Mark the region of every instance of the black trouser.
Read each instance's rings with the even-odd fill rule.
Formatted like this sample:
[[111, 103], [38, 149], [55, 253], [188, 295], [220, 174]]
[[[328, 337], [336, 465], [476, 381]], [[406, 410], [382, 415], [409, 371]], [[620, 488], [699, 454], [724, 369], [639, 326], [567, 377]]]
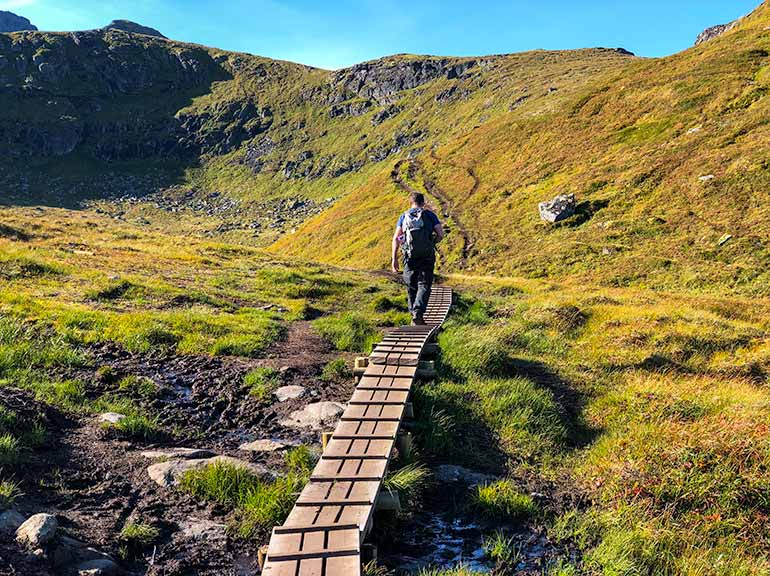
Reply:
[[431, 292], [434, 276], [434, 271], [435, 259], [411, 260], [408, 259], [404, 261], [403, 279], [407, 287], [409, 306], [410, 311], [414, 317], [418, 312], [424, 314], [426, 310]]

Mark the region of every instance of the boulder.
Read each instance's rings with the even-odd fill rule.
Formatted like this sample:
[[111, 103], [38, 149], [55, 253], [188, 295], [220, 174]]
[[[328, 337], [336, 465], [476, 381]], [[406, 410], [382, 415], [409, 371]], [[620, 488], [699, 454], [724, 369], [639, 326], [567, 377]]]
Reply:
[[98, 420], [100, 422], [110, 424], [117, 424], [126, 417], [125, 415], [113, 412], [108, 412], [99, 415]]
[[550, 201], [538, 203], [541, 218], [545, 221], [551, 223], [559, 222], [568, 218], [574, 215], [576, 206], [575, 195], [573, 194], [558, 195]]
[[79, 565], [86, 562], [97, 560], [103, 560], [114, 562], [113, 558], [107, 554], [96, 549], [83, 542], [65, 535], [56, 538], [54, 547], [48, 555], [53, 566], [60, 569], [66, 567]]
[[113, 576], [120, 573], [120, 568], [116, 563], [108, 559], [98, 559], [94, 560], [91, 560], [78, 565], [77, 570], [78, 576]]
[[301, 409], [293, 412], [285, 419], [281, 421], [281, 425], [293, 428], [303, 428], [320, 429], [335, 423], [344, 410], [344, 405], [336, 402], [324, 401], [310, 404]]
[[180, 448], [175, 448], [152, 450], [140, 452], [142, 457], [152, 460], [161, 460], [180, 459], [184, 460], [201, 459], [209, 458], [215, 456], [215, 453], [210, 450], [178, 447]]
[[194, 540], [204, 540], [208, 542], [215, 541], [222, 541], [226, 540], [226, 526], [223, 524], [218, 524], [209, 520], [205, 519], [190, 518], [180, 524], [182, 535], [185, 539]]
[[58, 527], [58, 523], [55, 516], [44, 513], [40, 513], [32, 516], [22, 523], [16, 531], [16, 540], [22, 545], [34, 549], [41, 548], [51, 541], [55, 535]]
[[147, 469], [148, 474], [152, 480], [162, 487], [167, 488], [171, 488], [177, 486], [185, 473], [191, 470], [197, 470], [211, 464], [220, 463], [224, 463], [244, 468], [253, 474], [261, 478], [273, 478], [275, 475], [263, 466], [227, 456], [216, 456], [211, 458], [188, 460], [176, 459], [162, 462], [150, 465]]
[[296, 385], [288, 385], [277, 388], [273, 393], [275, 397], [279, 402], [283, 402], [290, 399], [294, 399], [302, 397], [306, 393], [306, 389], [304, 387]]
[[495, 476], [475, 471], [456, 465], [440, 465], [434, 471], [434, 479], [441, 483], [459, 483], [470, 486], [474, 486], [487, 483], [495, 480]]
[[24, 523], [25, 519], [21, 514], [14, 510], [6, 510], [0, 514], [0, 535], [14, 534], [23, 523]]
[[243, 451], [256, 452], [262, 453], [267, 452], [274, 452], [288, 448], [291, 444], [280, 441], [269, 439], [261, 439], [239, 445], [239, 449]]

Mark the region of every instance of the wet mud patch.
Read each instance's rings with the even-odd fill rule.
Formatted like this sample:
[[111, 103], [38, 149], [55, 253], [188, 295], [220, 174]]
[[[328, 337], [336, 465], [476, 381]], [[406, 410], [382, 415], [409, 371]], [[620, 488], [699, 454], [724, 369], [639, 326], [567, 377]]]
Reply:
[[[128, 574], [160, 576], [256, 574], [258, 549], [267, 537], [244, 541], [227, 533], [228, 510], [218, 505], [202, 502], [173, 488], [161, 487], [150, 478], [146, 468], [154, 462], [141, 454], [144, 450], [182, 447], [197, 448], [259, 464], [279, 473], [284, 469], [283, 451], [256, 453], [239, 450], [241, 444], [259, 439], [278, 439], [289, 445], [319, 442], [318, 430], [287, 428], [279, 423], [294, 411], [321, 400], [346, 403], [354, 387], [353, 382], [325, 383], [318, 378], [325, 364], [341, 355], [302, 321], [289, 328], [287, 336], [260, 359], [174, 355], [160, 352], [132, 353], [114, 344], [98, 344], [87, 349], [93, 361], [90, 367], [54, 375], [58, 378], [75, 378], [85, 383], [89, 398], [112, 393], [127, 394], [117, 389], [117, 379], [128, 375], [149, 378], [159, 387], [153, 398], [132, 397], [150, 417], [156, 417], [167, 434], [155, 442], [127, 440], [105, 432], [95, 415], [69, 415], [36, 401], [29, 393], [9, 387], [0, 389], [0, 403], [37, 419], [44, 419], [48, 433], [45, 445], [35, 449], [28, 463], [14, 475], [24, 491], [14, 506], [25, 518], [41, 511], [57, 516], [60, 532], [112, 556]], [[54, 566], [50, 559], [37, 558], [22, 550], [10, 536], [0, 536], [0, 575], [71, 574], [73, 566]], [[282, 402], [259, 400], [243, 384], [243, 376], [257, 367], [273, 367], [280, 375], [280, 385], [303, 386], [305, 394]], [[137, 521], [160, 529], [160, 537], [137, 556], [122, 557], [119, 533], [127, 523]]]

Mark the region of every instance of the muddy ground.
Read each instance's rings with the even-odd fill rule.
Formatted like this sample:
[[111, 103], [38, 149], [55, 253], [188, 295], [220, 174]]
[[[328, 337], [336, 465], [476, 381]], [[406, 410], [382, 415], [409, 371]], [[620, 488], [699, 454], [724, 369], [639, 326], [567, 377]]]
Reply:
[[[324, 400], [346, 402], [355, 384], [329, 384], [318, 379], [324, 365], [341, 355], [302, 321], [292, 325], [285, 339], [273, 346], [262, 360], [200, 356], [179, 356], [160, 353], [132, 354], [111, 343], [89, 348], [94, 368], [58, 375], [87, 382], [90, 394], [109, 392], [109, 385], [99, 383], [97, 368], [110, 365], [115, 375], [138, 375], [150, 378], [160, 386], [162, 393], [148, 404], [149, 412], [158, 417], [164, 429], [175, 432], [157, 443], [124, 441], [105, 431], [94, 416], [80, 417], [65, 414], [35, 401], [30, 394], [11, 388], [0, 389], [0, 403], [45, 420], [49, 435], [45, 446], [30, 454], [22, 476], [24, 495], [17, 500], [16, 508], [26, 517], [41, 511], [56, 515], [62, 532], [117, 557], [119, 544], [116, 537], [127, 520], [140, 519], [161, 528], [163, 536], [154, 550], [147, 550], [145, 556], [121, 564], [130, 573], [158, 576], [190, 574], [211, 575], [255, 574], [256, 552], [261, 542], [243, 542], [228, 537], [225, 532], [226, 511], [214, 505], [204, 504], [181, 492], [160, 487], [146, 474], [150, 462], [139, 453], [148, 448], [195, 447], [265, 464], [271, 469], [281, 470], [281, 454], [259, 455], [238, 450], [241, 443], [262, 438], [279, 438], [298, 443], [318, 443], [318, 432], [281, 427], [279, 420], [308, 403]], [[300, 385], [308, 389], [304, 397], [279, 403], [259, 403], [242, 384], [244, 374], [259, 365], [280, 369], [282, 385]], [[51, 568], [49, 561], [23, 552], [15, 542], [0, 538], [0, 575], [42, 575], [67, 573], [65, 568]]]

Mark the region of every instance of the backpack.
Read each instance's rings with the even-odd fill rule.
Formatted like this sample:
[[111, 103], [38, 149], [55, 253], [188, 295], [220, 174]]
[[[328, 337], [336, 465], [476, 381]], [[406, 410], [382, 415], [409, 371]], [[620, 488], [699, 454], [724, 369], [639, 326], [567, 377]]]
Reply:
[[404, 214], [404, 219], [402, 225], [402, 229], [404, 236], [404, 241], [402, 247], [404, 255], [407, 260], [412, 259], [428, 259], [434, 257], [433, 231], [423, 217], [424, 213], [422, 209], [416, 208], [408, 211]]

